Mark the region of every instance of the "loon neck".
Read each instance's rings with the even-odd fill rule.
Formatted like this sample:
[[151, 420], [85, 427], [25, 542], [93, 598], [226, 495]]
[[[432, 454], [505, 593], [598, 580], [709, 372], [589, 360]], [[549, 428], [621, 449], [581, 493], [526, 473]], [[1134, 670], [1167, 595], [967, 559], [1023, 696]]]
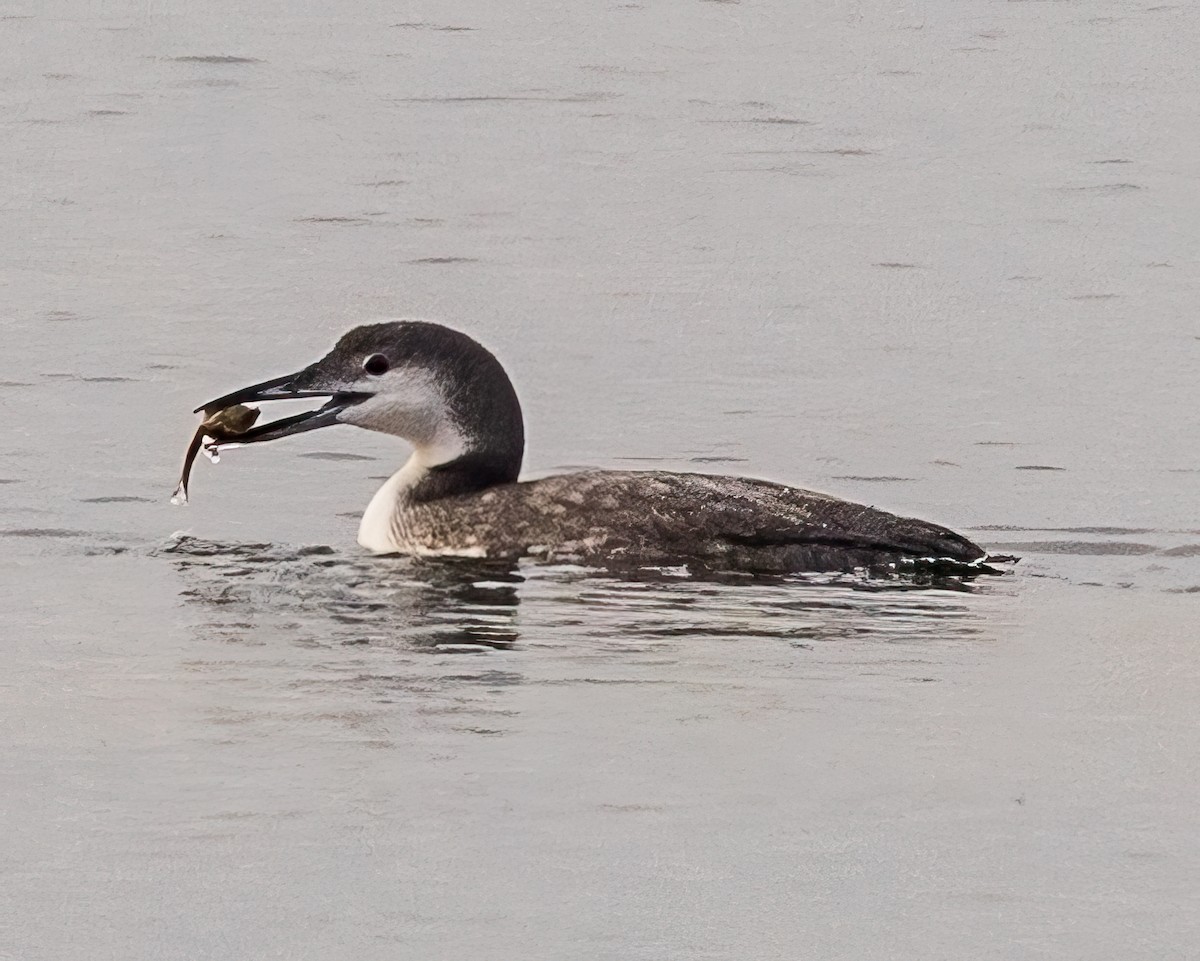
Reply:
[[[416, 504], [477, 492], [492, 486], [517, 481], [522, 460], [499, 452], [479, 451], [468, 451], [451, 460], [426, 467], [422, 465], [408, 473], [409, 485], [401, 492], [409, 503]], [[418, 455], [414, 454], [399, 473], [409, 472]]]
[[372, 551], [383, 553], [405, 550], [403, 512], [419, 505], [447, 498], [474, 493], [495, 485], [513, 482], [518, 478], [521, 462], [521, 453], [469, 450], [439, 461], [426, 449], [418, 448], [404, 465], [383, 484], [373, 497], [362, 517], [358, 535], [360, 545]]

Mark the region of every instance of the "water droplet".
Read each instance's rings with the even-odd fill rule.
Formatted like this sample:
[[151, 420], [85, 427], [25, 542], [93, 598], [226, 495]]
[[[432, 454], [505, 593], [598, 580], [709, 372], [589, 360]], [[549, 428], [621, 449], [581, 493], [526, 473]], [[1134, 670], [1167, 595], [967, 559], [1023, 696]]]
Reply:
[[177, 506], [186, 506], [188, 502], [187, 494], [183, 484], [181, 482], [174, 492], [170, 500], [171, 504]]

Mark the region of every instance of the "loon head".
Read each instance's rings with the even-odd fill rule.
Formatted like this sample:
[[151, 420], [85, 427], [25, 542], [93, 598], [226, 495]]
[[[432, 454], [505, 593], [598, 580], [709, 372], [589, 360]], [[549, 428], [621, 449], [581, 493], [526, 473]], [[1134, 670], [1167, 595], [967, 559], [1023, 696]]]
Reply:
[[420, 321], [396, 321], [360, 326], [347, 332], [327, 355], [304, 369], [232, 392], [197, 408], [209, 415], [235, 404], [327, 396], [328, 402], [316, 409], [256, 426], [220, 446], [233, 446], [267, 441], [322, 427], [347, 424], [400, 437], [413, 445], [415, 465], [444, 479], [463, 474], [449, 489], [476, 488], [517, 479], [524, 449], [523, 420], [514, 388], [498, 360], [480, 344], [463, 333], [435, 323]]

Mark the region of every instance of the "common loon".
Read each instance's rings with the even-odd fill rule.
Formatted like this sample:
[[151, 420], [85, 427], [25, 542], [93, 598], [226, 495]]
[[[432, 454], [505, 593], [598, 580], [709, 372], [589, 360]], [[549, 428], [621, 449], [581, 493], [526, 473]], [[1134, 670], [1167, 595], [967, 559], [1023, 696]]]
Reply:
[[357, 542], [371, 552], [513, 558], [524, 557], [647, 565], [684, 563], [712, 569], [772, 573], [850, 570], [883, 565], [925, 565], [933, 571], [962, 575], [995, 573], [984, 550], [950, 529], [817, 493], [756, 479], [658, 471], [592, 470], [518, 482], [525, 444], [522, 412], [512, 383], [496, 357], [469, 336], [439, 324], [422, 321], [398, 321], [359, 326], [345, 334], [328, 355], [303, 370], [232, 392], [197, 409], [210, 415], [236, 404], [313, 397], [329, 398], [320, 408], [256, 426], [238, 435], [211, 441], [211, 449], [268, 441], [327, 426], [348, 424], [401, 437], [414, 447], [411, 457], [374, 495], [361, 520]]

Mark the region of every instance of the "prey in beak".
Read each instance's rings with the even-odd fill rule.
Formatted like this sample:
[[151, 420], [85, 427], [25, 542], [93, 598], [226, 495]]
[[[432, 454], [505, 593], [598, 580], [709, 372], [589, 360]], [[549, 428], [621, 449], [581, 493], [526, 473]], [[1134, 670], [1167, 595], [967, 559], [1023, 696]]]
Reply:
[[[187, 504], [190, 473], [196, 457], [202, 449], [215, 463], [221, 449], [271, 440], [339, 423], [338, 417], [341, 412], [369, 398], [372, 394], [342, 389], [318, 369], [319, 362], [302, 371], [246, 387], [210, 401], [195, 410], [205, 416], [196, 430], [187, 449], [179, 482], [171, 499], [177, 505]], [[326, 403], [317, 408], [255, 426], [260, 410], [246, 405], [276, 400], [294, 400], [306, 398], [327, 398]]]
[[[223, 449], [273, 440], [342, 423], [408, 440], [422, 465], [434, 466], [453, 461], [473, 447], [485, 452], [493, 435], [514, 443], [517, 453], [513, 462], [519, 466], [523, 435], [518, 415], [495, 430], [467, 430], [481, 417], [485, 422], [496, 405], [515, 404], [509, 382], [493, 357], [468, 338], [437, 325], [420, 322], [392, 322], [358, 327], [345, 334], [325, 357], [296, 372], [248, 386], [216, 398], [196, 408], [204, 416], [192, 444], [212, 456]], [[309, 410], [259, 423], [255, 407], [269, 401], [322, 399]], [[184, 483], [192, 462], [185, 460]]]
[[334, 386], [317, 383], [321, 379], [316, 364], [299, 372], [270, 380], [238, 390], [217, 398], [197, 408], [195, 412], [211, 417], [223, 410], [238, 405], [254, 404], [277, 400], [292, 400], [308, 398], [329, 398], [325, 404], [317, 408], [255, 426], [237, 434], [213, 438], [212, 442], [205, 445], [208, 450], [273, 440], [299, 433], [337, 424], [340, 412], [369, 398], [372, 394], [343, 391]]

